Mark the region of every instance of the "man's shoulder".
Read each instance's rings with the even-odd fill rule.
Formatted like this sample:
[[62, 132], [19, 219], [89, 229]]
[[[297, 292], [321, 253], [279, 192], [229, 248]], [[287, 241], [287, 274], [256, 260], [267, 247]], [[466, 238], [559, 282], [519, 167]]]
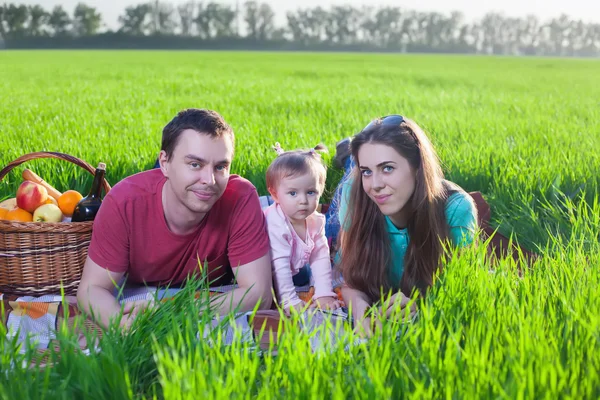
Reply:
[[118, 203], [124, 202], [133, 199], [142, 199], [147, 196], [156, 194], [159, 188], [160, 184], [166, 180], [160, 169], [155, 169], [147, 171], [143, 171], [127, 177], [120, 181], [112, 188], [107, 196]]
[[210, 214], [213, 221], [233, 221], [251, 217], [259, 214], [261, 218], [264, 218], [261, 208], [256, 188], [251, 182], [237, 175], [231, 175], [228, 182], [225, 190], [221, 196], [213, 206], [213, 209]]
[[257, 191], [254, 185], [248, 180], [238, 175], [230, 175], [226, 188], [222, 196], [222, 200], [230, 205], [247, 197], [248, 196], [254, 196], [258, 197]]
[[255, 186], [248, 180], [238, 175], [230, 175], [226, 191], [235, 191], [240, 193], [249, 194], [256, 191]]

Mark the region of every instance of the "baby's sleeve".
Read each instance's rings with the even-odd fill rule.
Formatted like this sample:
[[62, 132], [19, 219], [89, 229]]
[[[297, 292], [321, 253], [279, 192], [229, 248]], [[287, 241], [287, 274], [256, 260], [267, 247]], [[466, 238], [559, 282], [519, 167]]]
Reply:
[[290, 235], [283, 232], [276, 217], [267, 215], [267, 229], [268, 229], [271, 253], [271, 262], [275, 289], [278, 301], [283, 308], [287, 308], [299, 304], [301, 301], [296, 292], [292, 277], [291, 266], [291, 261], [292, 245]]

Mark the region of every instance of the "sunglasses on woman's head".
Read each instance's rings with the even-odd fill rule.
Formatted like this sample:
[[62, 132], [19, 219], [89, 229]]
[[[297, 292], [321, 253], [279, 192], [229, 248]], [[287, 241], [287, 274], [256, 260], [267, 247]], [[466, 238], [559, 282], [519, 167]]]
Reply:
[[[405, 121], [404, 117], [400, 115], [394, 114], [395, 115], [390, 115], [376, 119], [370, 122], [363, 130], [370, 128], [377, 124], [394, 126], [398, 126]], [[410, 128], [409, 130], [410, 134], [418, 145], [419, 142], [414, 132]]]
[[364, 129], [367, 129], [375, 125], [375, 124], [390, 125], [398, 126], [399, 125], [406, 120], [400, 115], [387, 115], [389, 116], [382, 117], [374, 120], [369, 123]]

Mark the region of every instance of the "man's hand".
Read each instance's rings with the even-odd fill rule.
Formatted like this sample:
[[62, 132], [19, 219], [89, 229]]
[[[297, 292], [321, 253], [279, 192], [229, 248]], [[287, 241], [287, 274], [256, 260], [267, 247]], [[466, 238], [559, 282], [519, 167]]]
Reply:
[[342, 306], [342, 302], [338, 298], [330, 296], [322, 297], [315, 299], [314, 298], [310, 304], [310, 307], [315, 308], [326, 310], [334, 310]]
[[217, 307], [217, 311], [220, 315], [224, 315], [234, 310], [239, 306], [239, 311], [244, 312], [251, 311], [255, 308], [256, 304], [260, 302], [259, 309], [270, 309], [272, 302], [272, 277], [270, 257], [270, 253], [268, 253], [256, 260], [238, 267], [233, 270], [238, 286], [239, 287], [230, 292], [219, 295], [213, 297], [212, 304]]
[[145, 300], [133, 301], [124, 303], [123, 311], [123, 315], [120, 324], [121, 328], [129, 329], [136, 317], [144, 312], [148, 309], [156, 305], [154, 298], [150, 300]]
[[103, 328], [107, 328], [111, 321], [119, 315], [121, 311], [119, 303], [114, 295], [116, 287], [120, 284], [124, 274], [112, 272], [97, 264], [88, 257], [84, 266], [82, 276], [77, 293], [77, 298], [80, 309], [89, 315], [93, 315], [95, 322], [102, 326]]

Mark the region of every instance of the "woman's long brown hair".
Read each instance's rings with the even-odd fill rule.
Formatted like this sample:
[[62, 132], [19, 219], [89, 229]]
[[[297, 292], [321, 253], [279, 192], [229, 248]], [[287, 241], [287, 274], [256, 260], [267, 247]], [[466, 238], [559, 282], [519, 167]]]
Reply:
[[[343, 227], [341, 235], [341, 258], [340, 267], [346, 284], [368, 295], [372, 301], [377, 301], [391, 290], [401, 289], [408, 297], [416, 289], [423, 293], [432, 285], [434, 277], [440, 266], [440, 259], [444, 251], [444, 243], [448, 240], [449, 230], [445, 215], [445, 205], [448, 195], [447, 187], [444, 183], [442, 171], [436, 154], [427, 136], [413, 121], [406, 120], [398, 126], [377, 123], [357, 134], [351, 142], [352, 154], [357, 164], [353, 172], [353, 182], [345, 221], [340, 221]], [[410, 239], [404, 260], [404, 271], [400, 282], [390, 282], [389, 269], [392, 263], [392, 252], [384, 215], [364, 191], [359, 167], [360, 163], [358, 156], [359, 149], [366, 143], [381, 144], [394, 148], [402, 157], [406, 158], [416, 172], [415, 191], [407, 204], [408, 210], [407, 231]]]

